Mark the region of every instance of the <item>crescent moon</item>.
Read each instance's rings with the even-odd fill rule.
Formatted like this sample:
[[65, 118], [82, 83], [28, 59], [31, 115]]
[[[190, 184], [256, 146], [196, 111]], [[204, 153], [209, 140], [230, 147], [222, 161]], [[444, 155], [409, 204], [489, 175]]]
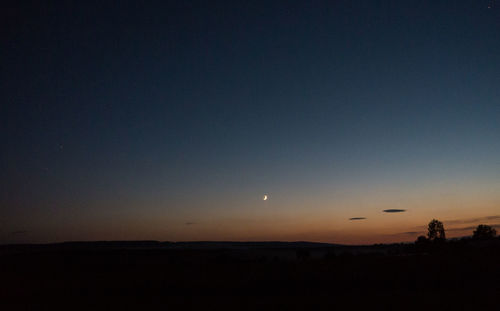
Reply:
[[268, 200], [268, 196], [266, 195], [264, 195], [263, 198], [264, 201]]

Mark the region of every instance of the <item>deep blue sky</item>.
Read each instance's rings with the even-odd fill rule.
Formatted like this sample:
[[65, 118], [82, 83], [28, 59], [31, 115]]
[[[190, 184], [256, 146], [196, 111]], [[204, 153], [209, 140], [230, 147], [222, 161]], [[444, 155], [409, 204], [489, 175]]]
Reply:
[[[302, 239], [349, 241], [350, 225], [341, 222], [350, 217], [371, 215], [384, 207], [407, 208], [410, 201], [423, 219], [432, 218], [425, 206], [439, 209], [444, 203], [443, 218], [500, 213], [500, 86], [500, 6], [489, 10], [486, 1], [185, 1], [131, 2], [127, 1], [33, 2], [2, 4], [0, 92], [1, 107], [0, 200], [0, 241], [53, 241], [73, 239]], [[459, 194], [471, 205], [457, 207], [451, 199], [436, 207], [428, 197]], [[391, 224], [381, 221], [360, 231], [372, 235]], [[309, 233], [314, 226], [337, 229], [340, 233]], [[270, 198], [265, 207], [260, 199], [267, 192]]]

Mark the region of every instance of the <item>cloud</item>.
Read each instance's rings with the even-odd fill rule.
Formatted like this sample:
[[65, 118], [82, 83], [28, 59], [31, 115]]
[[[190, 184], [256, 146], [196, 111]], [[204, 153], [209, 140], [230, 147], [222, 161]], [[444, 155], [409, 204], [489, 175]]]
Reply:
[[406, 232], [402, 232], [391, 234], [391, 236], [396, 236], [405, 235], [412, 236], [419, 235], [423, 235], [426, 233], [423, 231], [408, 231]]
[[407, 210], [403, 209], [385, 209], [387, 210], [383, 210], [383, 212], [388, 213], [397, 213], [404, 212]]
[[192, 222], [186, 222], [185, 225], [195, 225], [198, 223]]
[[466, 226], [468, 227], [452, 228], [445, 228], [447, 232], [448, 231], [461, 231], [472, 230], [476, 228], [476, 226]]
[[364, 220], [367, 218], [363, 217], [351, 217], [353, 218], [349, 218], [349, 220]]
[[481, 221], [495, 220], [500, 219], [500, 215], [495, 215], [491, 216], [488, 216], [476, 218], [461, 219], [449, 220], [443, 222], [448, 225], [459, 224], [465, 224], [483, 222]]
[[25, 230], [20, 230], [18, 231], [14, 231], [9, 234], [13, 235], [25, 234], [29, 231]]
[[[469, 226], [465, 227], [462, 227], [446, 229], [446, 231], [467, 231], [474, 230], [478, 227], [476, 226]], [[493, 227], [494, 228], [500, 228], [500, 224], [490, 224], [489, 226]]]

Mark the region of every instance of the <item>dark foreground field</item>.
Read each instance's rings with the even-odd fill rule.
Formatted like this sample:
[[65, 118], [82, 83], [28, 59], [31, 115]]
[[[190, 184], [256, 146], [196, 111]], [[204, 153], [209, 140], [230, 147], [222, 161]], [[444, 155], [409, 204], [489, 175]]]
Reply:
[[81, 309], [156, 309], [214, 309], [248, 310], [269, 309], [287, 310], [292, 309], [385, 309], [404, 310], [408, 309], [449, 310], [498, 310], [500, 303], [500, 240], [451, 242], [433, 247], [417, 248], [413, 245], [354, 247], [306, 244], [267, 244], [219, 245], [166, 245], [154, 242], [130, 244], [85, 243], [49, 245], [0, 246], [1, 285], [0, 290], [0, 310]]

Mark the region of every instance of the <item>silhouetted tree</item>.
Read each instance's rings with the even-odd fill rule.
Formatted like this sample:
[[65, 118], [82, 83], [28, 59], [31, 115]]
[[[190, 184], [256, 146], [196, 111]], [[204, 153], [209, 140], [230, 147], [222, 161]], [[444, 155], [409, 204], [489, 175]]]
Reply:
[[421, 235], [422, 236], [419, 236], [415, 242], [415, 246], [417, 251], [424, 251], [428, 250], [429, 241], [425, 236]]
[[473, 238], [478, 239], [491, 239], [495, 237], [496, 235], [496, 230], [490, 226], [489, 225], [485, 225], [481, 224], [480, 225], [479, 224], [474, 232], [473, 230]]
[[428, 232], [427, 236], [430, 241], [442, 241], [446, 239], [445, 234], [445, 230], [442, 222], [438, 220], [434, 219], [428, 224]]
[[420, 245], [424, 245], [428, 243], [428, 239], [424, 236], [422, 235], [420, 236], [419, 236], [415, 242], [416, 244]]

